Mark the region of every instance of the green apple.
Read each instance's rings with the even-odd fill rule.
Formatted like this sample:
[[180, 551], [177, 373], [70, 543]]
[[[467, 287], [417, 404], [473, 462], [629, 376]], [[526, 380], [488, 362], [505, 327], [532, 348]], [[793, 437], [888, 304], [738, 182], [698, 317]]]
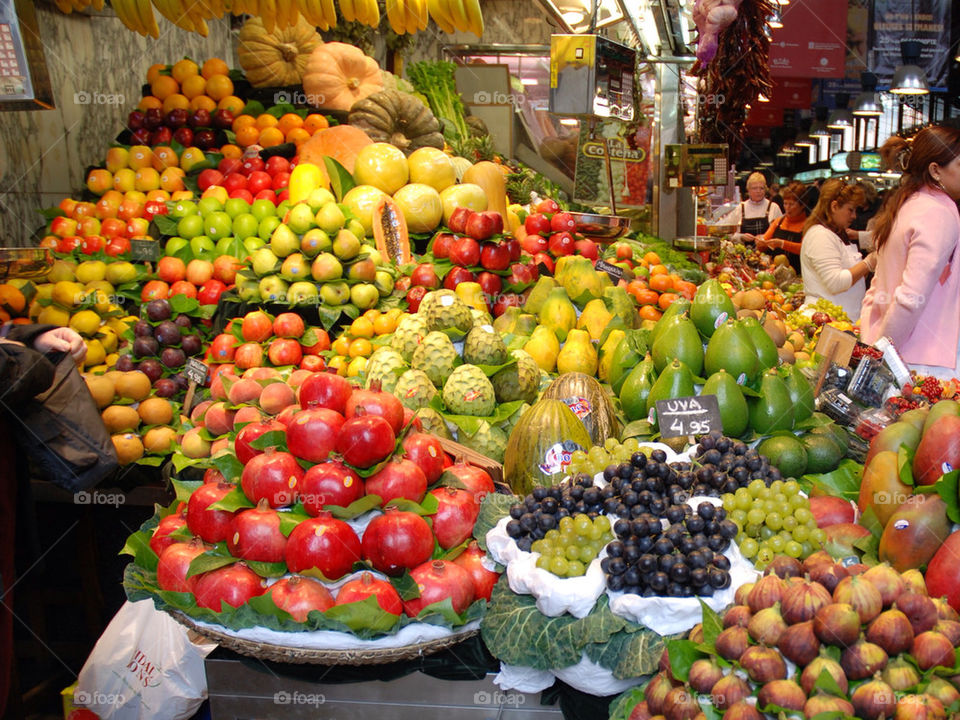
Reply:
[[235, 239], [231, 234], [218, 240], [216, 244], [216, 252], [218, 257], [222, 255], [230, 255], [234, 249], [231, 246]]
[[251, 267], [258, 277], [263, 277], [273, 274], [279, 261], [277, 257], [269, 247], [262, 247], [253, 252], [251, 258]]
[[394, 279], [387, 271], [376, 271], [374, 282], [374, 284], [381, 296], [388, 296], [393, 292], [395, 283]]
[[257, 235], [259, 223], [256, 217], [247, 211], [239, 214], [233, 218], [232, 231], [234, 236], [242, 240]]
[[327, 188], [316, 188], [311, 192], [306, 201], [315, 213], [327, 204], [335, 202], [335, 197]]
[[282, 265], [280, 273], [285, 280], [292, 281], [304, 280], [306, 278], [310, 277], [311, 270], [310, 265], [301, 253], [293, 253], [286, 258]]
[[226, 212], [220, 211], [215, 211], [208, 214], [204, 217], [204, 233], [208, 236], [215, 242], [222, 238], [230, 235], [232, 231], [232, 219]]
[[350, 299], [359, 309], [364, 310], [372, 308], [376, 306], [380, 299], [380, 294], [375, 286], [367, 283], [359, 283], [351, 287], [350, 292]]
[[197, 208], [201, 215], [206, 216], [211, 213], [221, 211], [223, 210], [223, 206], [219, 200], [213, 197], [208, 196], [200, 199], [197, 203]]
[[320, 289], [320, 296], [324, 303], [334, 306], [342, 305], [348, 303], [351, 298], [351, 291], [349, 286], [344, 282], [325, 283]]
[[169, 214], [171, 217], [179, 219], [191, 215], [198, 214], [199, 211], [196, 203], [191, 200], [180, 200], [175, 203], [170, 210]]
[[376, 265], [368, 258], [366, 258], [352, 263], [349, 268], [347, 277], [350, 279], [368, 283], [374, 282], [376, 274]]
[[259, 301], [261, 299], [258, 281], [254, 279], [245, 277], [238, 274], [236, 280], [236, 287], [239, 299], [245, 302]]
[[270, 242], [270, 246], [276, 256], [282, 258], [287, 256], [300, 249], [300, 242], [298, 236], [285, 224], [281, 224], [276, 228], [271, 236]]
[[204, 220], [198, 213], [180, 218], [177, 224], [177, 232], [179, 236], [189, 239], [203, 234], [204, 230]]
[[250, 208], [250, 211], [258, 221], [262, 221], [266, 217], [276, 216], [276, 206], [269, 200], [263, 198], [254, 201]]
[[279, 204], [276, 209], [276, 215], [281, 218], [285, 217], [287, 212], [292, 208], [293, 204], [288, 200], [285, 200]]
[[164, 248], [164, 255], [169, 256], [173, 256], [188, 245], [188, 239], [178, 236], [174, 236], [168, 240]]
[[445, 188], [440, 194], [443, 211], [443, 225], [448, 225], [449, 219], [456, 207], [465, 207], [478, 212], [486, 211], [488, 203], [485, 191], [478, 185], [470, 183], [460, 183]]
[[203, 259], [206, 254], [215, 255], [215, 246], [211, 238], [205, 235], [202, 235], [191, 238], [190, 242], [191, 250], [195, 258]]
[[361, 247], [360, 241], [356, 235], [347, 229], [341, 229], [334, 240], [332, 248], [335, 255], [342, 260], [347, 261], [351, 260], [359, 254]]
[[346, 225], [346, 229], [353, 233], [357, 238], [362, 238], [373, 235], [372, 224], [369, 229], [360, 221], [356, 219], [351, 219]]
[[260, 238], [265, 241], [269, 240], [275, 229], [281, 225], [281, 219], [274, 215], [267, 216], [260, 220], [257, 233]]
[[255, 235], [243, 240], [243, 244], [248, 253], [252, 253], [259, 249], [264, 247], [266, 243], [264, 240]]
[[229, 198], [224, 204], [224, 210], [231, 218], [235, 218], [240, 214], [249, 212], [251, 206], [242, 198]]
[[331, 202], [322, 206], [317, 212], [315, 217], [315, 221], [318, 227], [329, 234], [334, 234], [345, 225], [346, 221], [345, 215], [336, 203]]
[[285, 224], [296, 234], [301, 235], [313, 227], [314, 227], [314, 212], [307, 203], [298, 203], [291, 208], [285, 219]]
[[332, 249], [332, 243], [328, 234], [320, 228], [313, 228], [305, 233], [302, 237], [300, 243], [300, 250], [308, 257], [315, 257], [318, 253], [328, 251]]
[[313, 305], [317, 304], [319, 297], [317, 286], [311, 282], [300, 281], [292, 283], [289, 287], [287, 293], [289, 303], [297, 305]]
[[338, 258], [329, 253], [322, 253], [314, 259], [311, 268], [311, 275], [314, 280], [318, 282], [327, 282], [338, 279], [343, 277], [343, 267]]
[[262, 299], [266, 301], [279, 302], [285, 301], [288, 288], [288, 284], [277, 275], [271, 275], [260, 280], [258, 287]]

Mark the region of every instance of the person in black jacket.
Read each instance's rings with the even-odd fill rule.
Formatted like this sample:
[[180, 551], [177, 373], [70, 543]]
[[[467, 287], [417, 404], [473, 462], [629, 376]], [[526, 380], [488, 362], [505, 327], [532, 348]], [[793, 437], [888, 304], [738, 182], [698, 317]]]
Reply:
[[80, 335], [68, 328], [47, 326], [6, 324], [0, 328], [0, 410], [0, 458], [5, 458], [0, 464], [0, 718], [5, 714], [11, 682], [13, 657], [13, 590], [15, 583], [14, 546], [18, 485], [26, 480], [17, 476], [18, 461], [12, 439], [14, 430], [13, 423], [19, 409], [31, 399], [49, 388], [55, 377], [55, 365], [48, 356], [69, 353], [75, 361], [82, 362], [87, 351]]

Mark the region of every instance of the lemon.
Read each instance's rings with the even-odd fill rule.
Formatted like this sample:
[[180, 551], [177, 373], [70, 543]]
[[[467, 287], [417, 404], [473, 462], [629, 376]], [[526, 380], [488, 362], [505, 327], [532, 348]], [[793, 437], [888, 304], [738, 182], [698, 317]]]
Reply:
[[108, 354], [115, 352], [118, 345], [118, 335], [113, 329], [108, 326], [104, 326], [99, 329], [98, 338]]
[[67, 327], [70, 321], [70, 315], [68, 311], [55, 305], [49, 305], [41, 310], [37, 317], [37, 324], [47, 324], [62, 327]]
[[106, 353], [103, 346], [99, 340], [95, 339], [90, 339], [85, 341], [87, 348], [87, 353], [84, 362], [84, 366], [88, 368], [104, 363], [106, 357]]
[[391, 195], [405, 185], [409, 178], [409, 168], [406, 156], [400, 149], [390, 143], [380, 142], [365, 146], [357, 155], [355, 162], [353, 175], [359, 185], [371, 185]]
[[85, 261], [79, 264], [75, 271], [75, 276], [77, 281], [84, 284], [104, 280], [107, 272], [107, 264], [102, 261], [96, 260], [94, 261]]
[[419, 233], [430, 232], [437, 228], [442, 219], [443, 207], [439, 192], [430, 185], [419, 183], [411, 183], [399, 189], [393, 197], [405, 219], [410, 232]]
[[82, 335], [89, 337], [95, 336], [100, 331], [101, 320], [100, 316], [95, 312], [91, 310], [82, 310], [73, 315], [70, 319], [69, 323], [69, 327]]
[[137, 277], [137, 270], [136, 266], [129, 262], [114, 262], [107, 266], [106, 273], [106, 279], [110, 281], [113, 285], [119, 285], [135, 281]]
[[83, 286], [76, 282], [68, 281], [57, 281], [54, 286], [51, 297], [54, 302], [65, 308], [70, 308], [80, 305], [83, 301], [85, 297], [85, 291]]
[[411, 183], [422, 183], [430, 186], [439, 192], [456, 183], [456, 170], [449, 156], [439, 149], [431, 147], [424, 147], [415, 151], [408, 157], [409, 177]]
[[48, 282], [53, 283], [68, 280], [74, 280], [75, 277], [74, 272], [76, 265], [68, 261], [62, 260], [56, 260], [53, 264], [47, 276]]
[[347, 377], [357, 377], [365, 370], [367, 362], [367, 358], [359, 355], [349, 362], [347, 369]]

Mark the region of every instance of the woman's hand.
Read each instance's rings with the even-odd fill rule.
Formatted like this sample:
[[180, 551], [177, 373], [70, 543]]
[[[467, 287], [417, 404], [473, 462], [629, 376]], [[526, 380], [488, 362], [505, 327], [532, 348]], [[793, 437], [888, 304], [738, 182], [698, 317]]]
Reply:
[[78, 333], [69, 328], [61, 327], [49, 331], [38, 336], [33, 343], [35, 349], [42, 353], [59, 352], [69, 353], [75, 362], [82, 362], [86, 355], [86, 346]]
[[868, 271], [872, 273], [876, 270], [878, 259], [878, 255], [875, 250], [865, 257], [863, 262], [866, 264]]
[[848, 240], [853, 241], [859, 241], [859, 231], [849, 228], [845, 230]]

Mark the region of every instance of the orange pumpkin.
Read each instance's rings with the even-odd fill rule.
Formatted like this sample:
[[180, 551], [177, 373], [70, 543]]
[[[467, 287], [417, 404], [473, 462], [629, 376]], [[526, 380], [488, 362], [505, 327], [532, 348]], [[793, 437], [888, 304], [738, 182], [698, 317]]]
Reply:
[[316, 106], [334, 110], [349, 111], [355, 102], [383, 89], [382, 76], [377, 62], [355, 46], [344, 43], [332, 42], [317, 46], [312, 52], [303, 73], [303, 87], [309, 103]]
[[338, 125], [316, 132], [311, 138], [300, 145], [297, 149], [297, 156], [300, 162], [307, 162], [318, 166], [326, 177], [326, 173], [323, 157], [330, 157], [338, 161], [348, 172], [353, 173], [357, 154], [365, 147], [373, 143], [369, 136], [362, 130], [350, 125]]

